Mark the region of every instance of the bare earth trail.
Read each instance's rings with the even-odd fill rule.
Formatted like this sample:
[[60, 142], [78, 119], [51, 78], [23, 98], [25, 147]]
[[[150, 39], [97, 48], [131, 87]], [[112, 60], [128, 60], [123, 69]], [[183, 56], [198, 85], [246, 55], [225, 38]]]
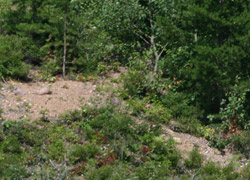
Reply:
[[[92, 98], [100, 96], [95, 90], [98, 85], [105, 83], [110, 82], [109, 78], [118, 78], [121, 73], [112, 73], [108, 79], [101, 79], [85, 82], [72, 81], [68, 81], [59, 80], [54, 83], [40, 82], [32, 82], [26, 83], [10, 81], [4, 84], [0, 91], [0, 107], [3, 111], [3, 119], [8, 120], [15, 120], [28, 119], [35, 120], [41, 118], [42, 114], [40, 113], [47, 110], [46, 115], [49, 119], [57, 119], [60, 114], [64, 113], [68, 110], [72, 110], [79, 109], [84, 105], [88, 104], [91, 99]], [[41, 90], [45, 89], [49, 88], [52, 93], [40, 95]]]
[[[62, 113], [69, 109], [78, 109], [94, 95], [95, 85], [91, 82], [85, 82], [85, 83], [73, 81], [57, 81], [49, 84], [45, 82], [30, 83], [10, 82], [4, 85], [2, 92], [3, 97], [0, 100], [0, 105], [3, 110], [3, 115], [4, 119], [9, 120], [13, 120], [26, 118], [34, 120], [40, 118], [41, 116], [40, 112], [43, 110], [48, 110], [48, 116], [52, 118], [56, 118]], [[42, 88], [46, 88], [46, 87], [50, 86], [51, 94], [38, 95], [38, 93]], [[11, 89], [11, 87], [21, 89], [22, 93], [15, 95], [14, 89]]]
[[[213, 148], [209, 146], [209, 142], [206, 139], [193, 136], [187, 133], [175, 132], [172, 130], [167, 126], [163, 126], [163, 136], [166, 140], [167, 139], [172, 136], [174, 140], [178, 143], [177, 148], [180, 150], [182, 157], [186, 158], [188, 157], [188, 153], [191, 152], [196, 145], [199, 147], [199, 152], [203, 155], [204, 159], [204, 162], [208, 162], [208, 161], [216, 163], [224, 167], [225, 166], [231, 162], [234, 158], [233, 154], [226, 149], [224, 153], [221, 152], [217, 149]], [[240, 166], [243, 166], [246, 162], [242, 161]]]
[[[60, 114], [64, 113], [68, 110], [80, 109], [84, 104], [88, 104], [90, 99], [101, 95], [96, 91], [96, 87], [101, 84], [106, 83], [111, 83], [110, 78], [119, 78], [121, 73], [112, 73], [109, 78], [86, 82], [68, 81], [56, 81], [55, 83], [39, 82], [24, 83], [11, 81], [3, 84], [3, 86], [0, 91], [0, 107], [3, 111], [3, 119], [8, 120], [20, 120], [25, 118], [33, 120], [41, 118], [41, 110], [48, 110], [47, 117], [52, 120], [58, 118]], [[188, 153], [194, 148], [194, 145], [198, 145], [200, 153], [204, 156], [204, 160], [215, 162], [223, 166], [229, 163], [229, 161], [233, 159], [233, 154], [226, 150], [224, 155], [216, 149], [208, 146], [208, 141], [203, 138], [199, 138], [188, 134], [172, 131], [167, 125], [163, 125], [163, 132], [162, 136], [167, 139], [171, 136], [178, 143], [177, 147], [185, 159]], [[51, 94], [38, 95], [38, 91], [45, 87], [50, 87]], [[247, 162], [246, 161], [240, 163], [243, 167]], [[116, 83], [114, 87], [118, 86]]]

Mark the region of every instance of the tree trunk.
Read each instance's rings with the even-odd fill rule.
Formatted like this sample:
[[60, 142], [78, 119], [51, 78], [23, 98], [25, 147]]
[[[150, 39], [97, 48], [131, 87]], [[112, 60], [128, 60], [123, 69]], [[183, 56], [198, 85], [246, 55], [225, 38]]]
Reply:
[[62, 67], [63, 75], [63, 79], [65, 79], [65, 74], [66, 74], [65, 70], [66, 66], [65, 68], [66, 64], [66, 58], [67, 46], [66, 31], [67, 26], [66, 25], [66, 16], [64, 16], [64, 48], [63, 63], [63, 69]]

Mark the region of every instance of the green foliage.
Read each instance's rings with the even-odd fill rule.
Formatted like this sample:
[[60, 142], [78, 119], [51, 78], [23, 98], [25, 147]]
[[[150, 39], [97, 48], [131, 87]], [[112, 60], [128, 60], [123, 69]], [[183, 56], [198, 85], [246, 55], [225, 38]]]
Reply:
[[164, 161], [160, 164], [156, 162], [152, 161], [147, 161], [149, 162], [144, 163], [144, 165], [140, 167], [137, 168], [135, 173], [133, 178], [133, 175], [132, 174], [133, 179], [140, 180], [146, 180], [150, 179], [155, 180], [161, 180], [165, 179], [169, 176], [170, 172], [170, 162], [168, 161]]
[[2, 81], [3, 79], [1, 78], [6, 78], [25, 79], [29, 72], [29, 66], [21, 61], [24, 57], [24, 55], [23, 51], [24, 51], [22, 43], [23, 39], [18, 37], [19, 36], [11, 35], [1, 35], [0, 38], [0, 77]]
[[145, 118], [150, 121], [157, 123], [158, 122], [167, 124], [170, 120], [171, 119], [171, 115], [168, 109], [162, 106], [156, 105], [152, 108], [148, 108], [145, 114]]
[[132, 130], [130, 127], [134, 125], [132, 118], [124, 114], [121, 114], [115, 113], [113, 108], [111, 107], [105, 107], [100, 109], [99, 110], [98, 115], [89, 122], [90, 126], [94, 127], [92, 128], [102, 129], [101, 133], [102, 132], [105, 135], [111, 138], [114, 138], [116, 134], [125, 135], [132, 134]]
[[97, 180], [101, 179], [106, 180], [116, 180], [114, 179], [118, 180], [121, 179], [121, 177], [119, 178], [118, 172], [116, 172], [116, 168], [114, 166], [106, 165], [108, 166], [104, 166], [98, 169], [92, 171], [87, 174], [86, 179], [89, 180]]
[[199, 153], [198, 147], [195, 147], [189, 154], [189, 158], [185, 160], [184, 165], [185, 163], [185, 166], [189, 169], [196, 169], [201, 167], [202, 165], [203, 160], [203, 156]]
[[86, 143], [88, 144], [80, 145], [73, 147], [72, 151], [72, 155], [76, 158], [78, 158], [75, 160], [79, 162], [88, 160], [89, 158], [93, 158], [94, 156], [100, 152], [100, 148], [94, 144], [92, 144]]
[[240, 152], [246, 156], [248, 158], [249, 158], [250, 144], [250, 133], [249, 131], [245, 131], [241, 134], [240, 134], [232, 136], [232, 143], [235, 150]]
[[108, 69], [107, 65], [104, 64], [106, 63], [100, 62], [99, 61], [97, 68], [97, 70], [100, 75], [104, 75], [108, 73]]
[[121, 65], [121, 63], [119, 62], [114, 62], [112, 63], [111, 64], [111, 68], [114, 72], [118, 72], [119, 68]]
[[4, 153], [9, 153], [18, 154], [22, 153], [21, 144], [18, 140], [18, 138], [14, 136], [11, 136], [9, 137], [4, 141], [1, 143], [1, 151]]
[[176, 145], [175, 141], [171, 138], [166, 142], [162, 137], [154, 137], [150, 146], [152, 150], [152, 158], [155, 160], [161, 161], [166, 160], [170, 160], [169, 164], [170, 163], [172, 167], [177, 167], [180, 159], [180, 153], [175, 149], [175, 145]]
[[245, 115], [248, 114], [244, 111], [246, 110], [244, 106], [246, 103], [246, 91], [240, 92], [239, 89], [238, 85], [236, 84], [233, 89], [232, 91], [225, 95], [228, 97], [228, 104], [225, 99], [222, 100], [221, 105], [222, 107], [220, 111], [219, 115], [222, 120], [224, 125], [227, 129], [228, 130], [230, 130], [230, 128], [238, 128], [236, 127], [230, 127], [233, 126], [237, 126], [242, 129], [249, 129], [250, 127], [250, 123], [249, 125], [248, 117]]
[[27, 171], [24, 166], [22, 166], [20, 162], [16, 162], [18, 158], [13, 155], [11, 156], [5, 156], [3, 160], [2, 158], [0, 161], [0, 173], [1, 179], [6, 180], [12, 179], [15, 180], [21, 180], [26, 178], [29, 177], [30, 174]]
[[[70, 71], [71, 79], [76, 79], [81, 81], [97, 79], [93, 74], [106, 75], [110, 70], [117, 71], [119, 66], [129, 62], [129, 72], [124, 78], [124, 89], [120, 91], [121, 97], [128, 102], [126, 107], [84, 107], [80, 110], [69, 112], [61, 116], [62, 121], [47, 123], [46, 111], [42, 112], [42, 121], [34, 123], [8, 121], [2, 122], [0, 134], [1, 151], [0, 156], [0, 175], [2, 179], [67, 179], [67, 166], [71, 166], [70, 178], [78, 172], [85, 173], [87, 179], [172, 179], [179, 171], [178, 163], [180, 158], [172, 140], [166, 142], [160, 135], [162, 131], [158, 123], [168, 123], [172, 119], [178, 130], [206, 137], [214, 147], [222, 149], [232, 140], [234, 148], [247, 156], [249, 140], [250, 96], [248, 87], [250, 71], [249, 50], [249, 2], [236, 0], [216, 2], [212, 0], [201, 1], [197, 0], [178, 1], [170, 0], [140, 0], [126, 1], [122, 0], [110, 1], [88, 0], [30, 0], [14, 1], [0, 0], [0, 81], [10, 78], [17, 79], [26, 79], [30, 67], [24, 62], [39, 66], [42, 71], [42, 79], [51, 82], [55, 81], [54, 76], [60, 74], [64, 52], [64, 41], [66, 37], [66, 70]], [[196, 171], [192, 179], [234, 179], [241, 178], [231, 165], [224, 168], [209, 163]], [[191, 169], [200, 166], [200, 157], [194, 149], [185, 165]], [[143, 124], [138, 125], [134, 119], [148, 119], [152, 125]], [[218, 123], [219, 130], [203, 126], [210, 123]], [[249, 166], [242, 173], [242, 178], [248, 178]], [[240, 132], [244, 130], [243, 135], [234, 135], [231, 139], [223, 133], [229, 135]], [[74, 157], [68, 158], [70, 148]], [[109, 155], [110, 151], [115, 153], [113, 159]], [[25, 169], [33, 172], [28, 174]], [[75, 162], [76, 159], [83, 162]], [[236, 81], [237, 77], [242, 77]]]
[[41, 130], [31, 125], [24, 121], [20, 122], [10, 121], [5, 121], [2, 126], [3, 132], [6, 136], [10, 136], [12, 135], [18, 138], [18, 140], [22, 143], [24, 143], [31, 146], [37, 146], [42, 145], [44, 140], [45, 140], [45, 136], [44, 138], [45, 133]]
[[48, 158], [54, 160], [59, 161], [63, 160], [64, 156], [64, 155], [66, 151], [64, 143], [64, 141], [59, 139], [52, 139], [51, 141], [52, 143], [47, 147], [48, 149]]
[[169, 91], [167, 95], [163, 95], [159, 98], [162, 105], [163, 106], [167, 109], [169, 109], [170, 115], [176, 120], [176, 124], [178, 127], [179, 131], [195, 134], [195, 135], [200, 136], [203, 134], [202, 131], [202, 127], [201, 123], [198, 118], [201, 113], [198, 108], [192, 105], [191, 104], [189, 99], [188, 96], [182, 93], [175, 92]]
[[41, 69], [42, 77], [43, 80], [48, 81], [50, 82], [53, 76], [57, 75], [60, 69], [59, 65], [58, 67], [57, 59], [53, 58], [45, 58], [47, 59], [43, 61], [41, 65]]
[[[161, 130], [160, 126], [145, 124], [147, 123], [136, 124], [127, 111], [122, 112], [114, 107], [108, 106], [99, 107], [85, 106], [80, 110], [73, 112], [69, 112], [60, 118], [66, 119], [53, 123], [48, 123], [40, 121], [29, 123], [22, 121], [18, 122], [12, 121], [5, 121], [2, 125], [3, 138], [0, 142], [0, 174], [3, 179], [19, 179], [32, 178], [36, 179], [48, 177], [56, 179], [78, 178], [83, 173], [87, 179], [163, 179], [180, 174], [179, 163], [181, 159], [180, 153], [176, 149], [176, 142], [171, 138], [167, 141], [161, 134]], [[239, 173], [234, 170], [233, 165], [222, 168], [212, 164], [206, 164], [203, 168], [201, 155], [195, 149], [190, 153], [190, 157], [185, 163], [187, 168], [201, 168], [195, 172], [194, 178], [203, 179], [215, 178], [225, 179], [235, 179], [239, 177]], [[242, 176], [247, 177], [247, 170], [240, 172]]]
[[233, 164], [230, 164], [224, 167], [225, 168], [220, 167], [213, 163], [209, 162], [203, 167], [198, 170], [194, 177], [197, 179], [206, 180], [214, 179], [218, 180], [222, 179], [229, 180], [237, 179], [240, 177], [238, 172], [235, 169]]
[[146, 91], [144, 86], [145, 82], [145, 78], [144, 76], [145, 74], [141, 71], [130, 70], [127, 76], [125, 76], [124, 81], [124, 87], [127, 91], [130, 96], [136, 96], [141, 97], [145, 96]]
[[244, 179], [249, 179], [250, 177], [250, 172], [249, 174], [250, 170], [250, 163], [248, 162], [247, 166], [242, 169], [241, 174], [241, 178]]

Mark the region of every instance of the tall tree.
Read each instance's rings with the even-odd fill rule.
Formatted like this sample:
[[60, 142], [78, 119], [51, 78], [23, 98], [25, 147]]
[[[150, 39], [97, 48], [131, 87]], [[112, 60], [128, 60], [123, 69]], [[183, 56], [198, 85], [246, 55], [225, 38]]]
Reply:
[[169, 1], [163, 0], [155, 1], [151, 0], [147, 0], [139, 1], [141, 0], [124, 1], [120, 0], [116, 1], [112, 1], [106, 0], [103, 4], [102, 18], [105, 23], [105, 29], [125, 42], [129, 40], [135, 41], [139, 41], [152, 52], [152, 64], [155, 66], [152, 68], [155, 73], [158, 71], [158, 67], [159, 61], [165, 51], [167, 46], [169, 42], [165, 40], [167, 39], [161, 38], [163, 30], [161, 27], [161, 21], [157, 20], [163, 17], [167, 17], [168, 13], [170, 10]]
[[225, 97], [226, 90], [227, 92], [234, 83], [237, 76], [243, 77], [241, 79], [247, 80], [250, 74], [249, 47], [249, 30], [250, 26], [249, 17], [249, 2], [241, 0], [229, 1], [222, 1], [216, 2], [212, 0], [201, 1], [197, 0], [188, 0], [182, 8], [182, 14], [180, 18], [181, 24], [177, 25], [185, 31], [186, 41], [189, 45], [189, 53], [185, 63], [178, 67], [182, 74], [180, 78], [184, 83], [181, 85], [182, 89], [192, 93], [194, 99], [206, 113], [215, 113], [219, 111], [221, 99]]

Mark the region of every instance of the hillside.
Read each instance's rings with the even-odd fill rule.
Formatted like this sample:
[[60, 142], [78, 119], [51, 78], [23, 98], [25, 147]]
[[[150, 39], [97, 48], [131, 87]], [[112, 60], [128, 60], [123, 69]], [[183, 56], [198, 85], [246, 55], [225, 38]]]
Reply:
[[[219, 166], [228, 168], [233, 161], [233, 164], [238, 163], [237, 172], [242, 171], [247, 165], [247, 159], [236, 160], [236, 158], [230, 150], [224, 148], [223, 152], [215, 148], [209, 146], [209, 142], [203, 137], [198, 137], [188, 134], [174, 131], [171, 124], [160, 124], [155, 120], [151, 121], [132, 114], [128, 108], [129, 103], [123, 100], [118, 96], [119, 92], [123, 87], [122, 83], [121, 71], [126, 74], [128, 73], [123, 67], [119, 73], [112, 72], [103, 79], [92, 80], [85, 82], [70, 81], [59, 79], [55, 83], [39, 82], [20, 82], [10, 81], [2, 84], [1, 96], [2, 120], [2, 147], [4, 153], [9, 152], [10, 158], [13, 158], [14, 154], [27, 153], [23, 158], [24, 162], [14, 162], [19, 166], [24, 166], [26, 170], [20, 168], [17, 172], [8, 168], [1, 172], [8, 173], [14, 173], [12, 178], [23, 178], [28, 177], [45, 178], [46, 171], [49, 178], [56, 179], [78, 179], [79, 176], [84, 178], [87, 172], [87, 180], [91, 177], [99, 177], [99, 175], [91, 175], [92, 170], [87, 168], [90, 158], [97, 162], [96, 167], [108, 168], [112, 165], [117, 165], [122, 166], [131, 161], [125, 149], [129, 151], [127, 145], [121, 143], [123, 150], [115, 149], [119, 146], [112, 143], [117, 143], [128, 135], [130, 128], [134, 129], [138, 126], [144, 125], [150, 127], [149, 133], [154, 133], [148, 137], [146, 132], [137, 134], [138, 138], [150, 138], [144, 140], [144, 145], [138, 147], [140, 156], [135, 155], [134, 163], [138, 163], [138, 167], [147, 162], [151, 158], [151, 154], [161, 149], [152, 150], [152, 145], [146, 145], [151, 138], [157, 138], [164, 144], [174, 143], [170, 146], [176, 146], [176, 156], [180, 151], [178, 163], [175, 168], [182, 168], [179, 173], [186, 174], [192, 173], [184, 162], [189, 158], [190, 153], [195, 151], [196, 147], [199, 147], [196, 155], [202, 159], [193, 159], [194, 163], [198, 163], [198, 166], [202, 166], [209, 162], [213, 162]], [[89, 137], [87, 128], [82, 130], [77, 128], [81, 123], [81, 118], [88, 116], [93, 118], [91, 114], [96, 114], [103, 113], [101, 109], [106, 113], [115, 113], [116, 118], [124, 115], [132, 117], [131, 121], [123, 120], [110, 129], [104, 125], [107, 123], [117, 123], [106, 119], [107, 114], [100, 119], [101, 122], [95, 122], [100, 129]], [[36, 155], [35, 161], [28, 158], [34, 155], [33, 149], [39, 144], [44, 146], [44, 149]], [[50, 86], [51, 94], [38, 94], [40, 88]], [[47, 134], [45, 130], [50, 132], [45, 140], [50, 142], [39, 142], [39, 138], [43, 134]], [[13, 137], [14, 133], [22, 144], [20, 150], [16, 141]], [[108, 153], [106, 156], [97, 147], [101, 145]], [[153, 127], [159, 125], [162, 127], [160, 131], [150, 130]], [[41, 154], [45, 154], [45, 162], [41, 162]], [[118, 135], [123, 138], [114, 137], [120, 131], [124, 133]], [[134, 124], [132, 128], [128, 126], [135, 119]], [[5, 161], [1, 161], [4, 168], [7, 165]], [[162, 157], [170, 155], [160, 152]], [[176, 174], [171, 176], [176, 178], [181, 176]], [[109, 139], [110, 134], [114, 139]], [[70, 150], [65, 151], [65, 148], [70, 148]], [[39, 171], [39, 163], [42, 168]], [[129, 129], [119, 129], [125, 127]], [[115, 130], [115, 134], [110, 133]], [[90, 139], [98, 138], [94, 141]], [[155, 148], [160, 148], [157, 144]], [[75, 143], [83, 145], [74, 145]], [[145, 157], [139, 157], [144, 154]], [[59, 147], [57, 143], [61, 144]], [[34, 137], [31, 136], [35, 133]], [[107, 128], [107, 130], [101, 130]]]
[[188, 0], [182, 1], [168, 0], [23, 0], [0, 0], [0, 179], [7, 180], [39, 179], [54, 180], [74, 179], [101, 180], [242, 180], [250, 179], [250, 59], [249, 55], [250, 43], [250, 7], [248, 1], [242, 0], [215, 1], [211, 0]]

